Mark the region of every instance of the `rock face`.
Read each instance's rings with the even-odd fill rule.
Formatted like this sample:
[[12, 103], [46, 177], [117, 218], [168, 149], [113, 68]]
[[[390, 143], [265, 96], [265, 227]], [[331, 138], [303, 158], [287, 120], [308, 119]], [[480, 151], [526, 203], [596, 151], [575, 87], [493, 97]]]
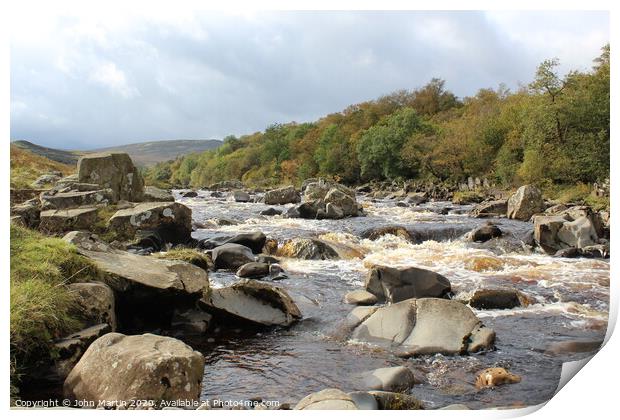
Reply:
[[265, 193], [264, 199], [264, 203], [268, 205], [281, 205], [291, 203], [299, 203], [301, 200], [301, 195], [297, 192], [293, 186], [288, 186], [282, 188], [271, 190]]
[[70, 335], [59, 340], [54, 343], [54, 347], [58, 353], [58, 357], [54, 362], [57, 374], [63, 379], [66, 378], [88, 348], [95, 340], [104, 335], [112, 331], [108, 324], [103, 323], [95, 325]]
[[116, 330], [115, 297], [112, 290], [107, 284], [96, 282], [91, 283], [75, 283], [67, 285], [68, 290], [73, 294], [76, 304], [79, 308], [76, 312], [77, 318], [89, 326], [100, 324], [108, 324], [113, 332]]
[[204, 371], [204, 357], [182, 342], [173, 338], [149, 334], [130, 336], [117, 333], [109, 333], [93, 342], [65, 380], [64, 389], [65, 396], [70, 399], [92, 401], [96, 404], [100, 401], [111, 401], [152, 400], [157, 403], [165, 401], [186, 400], [194, 401], [199, 399]]
[[481, 388], [493, 387], [498, 386], [504, 384], [510, 384], [517, 383], [521, 381], [521, 377], [517, 375], [511, 373], [503, 368], [488, 368], [481, 372], [478, 376], [476, 380], [476, 387], [480, 389]]
[[255, 258], [250, 248], [239, 244], [229, 243], [217, 247], [210, 251], [207, 251], [210, 255], [216, 269], [227, 269], [236, 270], [245, 264], [255, 261]]
[[381, 266], [375, 266], [370, 271], [365, 281], [365, 286], [366, 290], [376, 296], [379, 301], [386, 301], [392, 303], [398, 302], [412, 298], [423, 298], [430, 297], [443, 298], [448, 296], [451, 291], [451, 285], [448, 279], [437, 273], [427, 270], [415, 267], [403, 269]]
[[76, 246], [78, 253], [87, 257], [93, 262], [98, 270], [99, 280], [112, 288], [117, 293], [117, 314], [123, 324], [139, 322], [159, 326], [169, 322], [175, 307], [182, 304], [190, 305], [209, 293], [209, 281], [205, 271], [189, 263], [176, 260], [167, 260], [133, 254], [128, 252], [114, 249], [94, 235], [84, 232], [75, 231], [65, 235], [64, 240]]
[[356, 410], [358, 409], [352, 398], [347, 394], [337, 389], [324, 389], [324, 390], [311, 394], [303, 398], [294, 408], [296, 410]]
[[143, 200], [147, 202], [173, 202], [175, 201], [174, 197], [170, 191], [162, 189], [152, 186], [144, 186]]
[[188, 242], [191, 238], [192, 225], [191, 224], [191, 209], [182, 204], [173, 202], [152, 202], [139, 204], [134, 207], [117, 211], [110, 219], [109, 224], [110, 229], [121, 235], [135, 236], [137, 232], [152, 232], [157, 234], [163, 243], [171, 243], [175, 244]]
[[591, 219], [585, 216], [581, 216], [576, 219], [572, 219], [569, 214], [563, 214], [551, 216], [536, 216], [534, 219], [534, 238], [536, 242], [546, 253], [553, 254], [560, 250], [568, 248], [583, 248], [594, 245], [598, 242], [598, 237], [595, 226]]
[[536, 187], [532, 185], [524, 185], [517, 190], [517, 192], [510, 197], [507, 204], [507, 214], [508, 218], [528, 221], [535, 213], [542, 213], [545, 209], [545, 207], [541, 191]]
[[284, 289], [265, 283], [252, 280], [244, 280], [227, 287], [213, 290], [210, 297], [201, 301], [205, 305], [207, 310], [226, 317], [231, 317], [235, 319], [265, 326], [288, 326], [302, 318], [297, 306]]
[[415, 384], [414, 376], [410, 369], [402, 366], [397, 367], [383, 368], [368, 372], [364, 375], [363, 382], [367, 389], [387, 391], [400, 392], [410, 389]]
[[88, 183], [97, 184], [104, 188], [108, 188], [112, 190], [112, 197], [114, 201], [123, 200], [137, 202], [143, 200], [144, 184], [143, 179], [127, 153], [103, 153], [83, 156], [78, 160], [78, 181], [82, 183]]
[[469, 213], [471, 217], [483, 218], [486, 217], [495, 217], [506, 216], [508, 209], [508, 200], [495, 200], [493, 201], [486, 201], [475, 206]]
[[353, 330], [351, 338], [358, 341], [367, 342], [395, 349], [400, 356], [413, 356], [440, 353], [448, 355], [454, 355], [470, 353], [492, 348], [495, 337], [494, 331], [483, 326], [481, 322], [468, 307], [456, 301], [432, 298], [411, 299], [377, 309]]
[[40, 222], [39, 229], [43, 232], [50, 234], [59, 233], [76, 230], [88, 229], [96, 223], [98, 218], [98, 212], [97, 208], [91, 207], [81, 208], [61, 210], [47, 210], [40, 213]]
[[304, 203], [303, 203], [287, 213], [290, 217], [298, 217], [310, 219], [337, 219], [345, 217], [358, 216], [360, 212], [354, 191], [340, 184], [319, 180], [321, 181], [308, 183], [304, 191]]

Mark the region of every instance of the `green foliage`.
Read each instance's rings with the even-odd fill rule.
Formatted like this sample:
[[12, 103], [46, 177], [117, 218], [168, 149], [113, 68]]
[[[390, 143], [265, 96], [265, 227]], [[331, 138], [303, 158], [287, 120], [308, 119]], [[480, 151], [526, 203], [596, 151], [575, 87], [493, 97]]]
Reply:
[[81, 281], [87, 281], [96, 275], [96, 268], [85, 258], [77, 254], [75, 248], [58, 238], [50, 238], [22, 227], [11, 225], [10, 252], [10, 349], [13, 362], [11, 379], [15, 387], [18, 376], [25, 371], [33, 368], [37, 363], [53, 358], [52, 341], [79, 329], [81, 325], [71, 314], [74, 307], [74, 300], [64, 284]]
[[147, 179], [169, 185], [201, 187], [227, 179], [238, 179], [250, 185], [267, 186], [292, 183], [298, 185], [306, 178], [320, 176], [351, 184], [372, 180], [406, 178], [460, 183], [468, 177], [486, 177], [507, 187], [529, 182], [543, 186], [589, 184], [609, 177], [610, 146], [609, 114], [610, 108], [610, 50], [607, 44], [589, 72], [571, 72], [566, 75], [558, 74], [558, 59], [546, 60], [538, 68], [530, 85], [512, 93], [502, 85], [497, 89], [481, 89], [475, 96], [459, 99], [446, 89], [444, 80], [434, 79], [416, 91], [401, 90], [374, 100], [350, 106], [342, 112], [328, 115], [313, 123], [273, 124], [263, 132], [239, 137], [228, 136], [219, 149], [181, 158], [150, 170]]
[[154, 257], [159, 259], [174, 260], [178, 260], [182, 261], [187, 262], [205, 270], [213, 267], [213, 264], [208, 257], [204, 254], [194, 249], [186, 248], [176, 248], [166, 252], [153, 254]]

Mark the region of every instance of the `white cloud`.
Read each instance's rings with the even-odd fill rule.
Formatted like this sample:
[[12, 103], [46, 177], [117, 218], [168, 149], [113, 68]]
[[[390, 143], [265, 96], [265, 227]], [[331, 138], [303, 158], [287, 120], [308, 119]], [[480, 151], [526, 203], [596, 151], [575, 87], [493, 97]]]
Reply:
[[140, 95], [136, 88], [129, 86], [124, 72], [119, 69], [114, 62], [105, 62], [100, 65], [91, 73], [90, 80], [98, 83], [108, 88], [112, 91], [127, 99]]

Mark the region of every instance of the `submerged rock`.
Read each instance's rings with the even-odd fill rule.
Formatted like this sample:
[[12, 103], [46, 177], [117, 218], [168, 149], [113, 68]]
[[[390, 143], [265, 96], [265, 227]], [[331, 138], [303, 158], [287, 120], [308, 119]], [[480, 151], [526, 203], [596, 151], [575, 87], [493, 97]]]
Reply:
[[367, 389], [397, 392], [405, 391], [409, 389], [413, 386], [415, 381], [414, 376], [410, 369], [402, 366], [397, 367], [381, 368], [365, 373], [363, 380], [364, 384]]
[[101, 153], [82, 156], [78, 161], [77, 166], [78, 181], [82, 183], [92, 183], [111, 190], [113, 202], [124, 200], [135, 202], [142, 201], [144, 190], [144, 183], [142, 177], [127, 153]]
[[366, 290], [376, 296], [379, 301], [386, 301], [392, 303], [398, 302], [412, 298], [423, 298], [430, 297], [443, 298], [448, 296], [451, 291], [451, 285], [448, 279], [437, 273], [427, 270], [421, 268], [413, 267], [403, 269], [381, 266], [375, 266], [370, 271], [365, 281], [365, 286]]
[[405, 227], [399, 226], [384, 226], [381, 227], [369, 229], [361, 233], [361, 237], [367, 239], [376, 240], [385, 235], [391, 235], [399, 237], [413, 243], [415, 241], [413, 237], [409, 231]]
[[205, 298], [200, 302], [205, 305], [207, 310], [212, 311], [217, 315], [222, 315], [264, 326], [288, 326], [301, 319], [301, 313], [294, 302], [284, 289], [270, 284], [253, 280], [244, 280], [227, 287], [213, 290], [209, 298]]
[[472, 353], [492, 348], [495, 338], [494, 331], [483, 326], [481, 322], [467, 306], [456, 301], [432, 298], [407, 300], [377, 309], [354, 329], [351, 335], [352, 339], [363, 342], [367, 342], [395, 349], [400, 356], [413, 356], [440, 353], [448, 355]]
[[481, 372], [476, 379], [476, 387], [480, 389], [482, 388], [493, 387], [505, 384], [510, 384], [517, 383], [521, 381], [521, 377], [517, 375], [511, 373], [503, 368], [488, 368]]
[[489, 223], [474, 229], [465, 236], [470, 240], [474, 242], [486, 242], [494, 238], [501, 237], [503, 233], [500, 228], [493, 224], [489, 222]]
[[291, 203], [298, 203], [301, 201], [301, 197], [299, 193], [294, 189], [293, 185], [277, 189], [271, 190], [265, 193], [264, 198], [264, 203], [268, 205], [281, 205]]
[[528, 300], [522, 293], [515, 289], [486, 289], [482, 290], [478, 290], [474, 293], [469, 302], [469, 306], [479, 309], [509, 309], [522, 306], [527, 306]]
[[95, 404], [108, 400], [111, 404], [135, 401], [151, 401], [157, 404], [165, 401], [186, 400], [195, 401], [199, 399], [202, 389], [201, 385], [204, 373], [204, 356], [177, 339], [148, 334], [129, 336], [117, 333], [109, 333], [93, 342], [64, 382], [64, 393], [66, 398], [77, 400], [91, 401]]
[[532, 185], [524, 185], [517, 190], [509, 199], [507, 205], [507, 217], [511, 219], [516, 219], [526, 221], [536, 214], [541, 213], [545, 210], [545, 206], [541, 191], [536, 187]]
[[271, 216], [280, 215], [283, 213], [282, 210], [279, 210], [271, 207], [271, 208], [262, 211], [258, 214], [265, 216]]

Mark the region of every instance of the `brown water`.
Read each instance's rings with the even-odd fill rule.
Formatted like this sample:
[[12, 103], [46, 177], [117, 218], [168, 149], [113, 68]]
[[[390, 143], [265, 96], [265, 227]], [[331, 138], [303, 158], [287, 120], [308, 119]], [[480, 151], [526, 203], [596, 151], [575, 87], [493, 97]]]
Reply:
[[[332, 386], [347, 391], [361, 390], [360, 373], [381, 367], [403, 365], [410, 367], [419, 381], [410, 393], [425, 401], [429, 408], [463, 402], [471, 408], [533, 405], [549, 400], [557, 386], [562, 362], [581, 358], [586, 355], [550, 356], [544, 352], [550, 343], [571, 340], [603, 340], [606, 331], [609, 297], [609, 262], [604, 260], [555, 258], [524, 250], [519, 239], [532, 227], [529, 223], [500, 219], [493, 220], [504, 232], [503, 238], [482, 244], [471, 244], [460, 239], [463, 234], [486, 221], [466, 217], [467, 207], [440, 201], [410, 208], [396, 207], [394, 201], [369, 202], [360, 197], [368, 216], [336, 221], [293, 219], [259, 216], [259, 212], [269, 207], [285, 209], [290, 206], [268, 206], [258, 203], [236, 203], [210, 197], [210, 192], [200, 191], [197, 198], [183, 198], [176, 192], [177, 200], [192, 208], [194, 220], [200, 222], [221, 218], [236, 220], [240, 224], [196, 231], [193, 236], [199, 239], [221, 235], [258, 230], [280, 241], [290, 238], [316, 236], [356, 247], [365, 253], [365, 259], [327, 261], [283, 260], [282, 265], [290, 277], [277, 283], [287, 289], [302, 311], [303, 320], [291, 328], [260, 332], [228, 331], [215, 340], [192, 342], [193, 346], [204, 354], [207, 361], [203, 384], [203, 397], [239, 400], [257, 397], [293, 404], [306, 395]], [[468, 356], [436, 356], [408, 359], [398, 358], [388, 351], [338, 339], [337, 328], [353, 307], [342, 302], [347, 292], [361, 287], [369, 265], [376, 263], [402, 267], [417, 266], [437, 271], [450, 279], [457, 298], [464, 298], [480, 287], [516, 287], [536, 301], [528, 307], [511, 310], [473, 311], [497, 333], [496, 351]], [[520, 383], [477, 392], [473, 384], [477, 371], [492, 366], [506, 367], [523, 378]], [[406, 226], [420, 242], [412, 244], [393, 236], [386, 236], [374, 241], [360, 239], [360, 233], [368, 228], [395, 224]], [[209, 273], [214, 288], [238, 281], [230, 271]], [[438, 210], [447, 207], [453, 209], [443, 216]]]

